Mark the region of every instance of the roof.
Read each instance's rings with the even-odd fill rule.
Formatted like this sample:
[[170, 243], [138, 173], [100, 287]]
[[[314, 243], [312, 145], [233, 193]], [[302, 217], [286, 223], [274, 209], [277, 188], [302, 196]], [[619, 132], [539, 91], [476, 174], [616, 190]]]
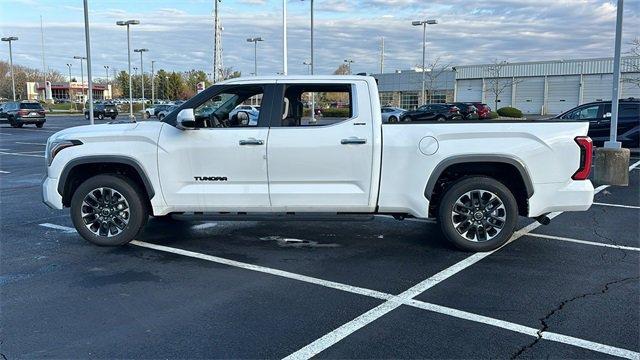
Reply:
[[273, 76], [251, 76], [235, 78], [217, 82], [216, 85], [221, 85], [237, 83], [251, 83], [264, 82], [287, 81], [291, 80], [326, 81], [375, 81], [372, 76], [352, 75], [275, 75]]

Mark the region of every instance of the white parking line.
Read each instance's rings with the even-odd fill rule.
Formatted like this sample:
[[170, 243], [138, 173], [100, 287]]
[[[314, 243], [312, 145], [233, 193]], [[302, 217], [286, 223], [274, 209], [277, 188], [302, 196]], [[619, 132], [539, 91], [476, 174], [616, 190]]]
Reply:
[[38, 225], [40, 226], [50, 228], [63, 231], [67, 233], [72, 233], [77, 231], [73, 228], [55, 224], [47, 223], [42, 223]]
[[0, 170], [0, 173], [5, 174], [10, 174], [10, 172], [6, 171]]
[[15, 142], [16, 144], [31, 145], [35, 145], [46, 146], [46, 143], [41, 143], [25, 142]]
[[625, 205], [617, 204], [606, 203], [594, 202], [593, 204], [595, 205], [613, 207], [623, 208], [634, 209], [640, 209], [640, 206]]
[[0, 151], [0, 154], [3, 155], [9, 155], [20, 156], [35, 157], [39, 157], [43, 158], [46, 156], [42, 155], [31, 154], [17, 153], [13, 153], [2, 151]]
[[627, 246], [617, 245], [613, 244], [603, 243], [589, 241], [570, 238], [550, 235], [533, 233], [529, 233], [528, 236], [547, 239], [564, 241], [596, 246], [613, 248], [625, 250], [638, 251], [640, 252], [640, 248]]

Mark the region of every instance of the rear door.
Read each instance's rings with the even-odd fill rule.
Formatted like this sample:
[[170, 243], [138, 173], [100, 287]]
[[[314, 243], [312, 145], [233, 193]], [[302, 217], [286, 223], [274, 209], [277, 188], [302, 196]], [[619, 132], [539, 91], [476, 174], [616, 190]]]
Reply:
[[[367, 82], [363, 81], [349, 81], [327, 84], [290, 80], [279, 82], [279, 90], [274, 102], [281, 106], [281, 111], [272, 117], [267, 149], [269, 183], [271, 204], [274, 211], [309, 212], [373, 212], [376, 205], [370, 200], [372, 180], [373, 144], [373, 119]], [[323, 115], [312, 120], [310, 106], [313, 101], [316, 109], [321, 109]]]

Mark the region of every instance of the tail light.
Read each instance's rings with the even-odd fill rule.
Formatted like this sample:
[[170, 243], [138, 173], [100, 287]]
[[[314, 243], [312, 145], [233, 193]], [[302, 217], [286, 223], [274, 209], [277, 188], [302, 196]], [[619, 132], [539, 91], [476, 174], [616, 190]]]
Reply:
[[45, 115], [45, 111], [43, 110], [39, 110], [38, 113], [40, 115]]
[[574, 139], [578, 145], [580, 149], [580, 165], [577, 171], [573, 174], [572, 179], [575, 180], [584, 180], [588, 179], [591, 170], [593, 153], [593, 144], [591, 138], [587, 136], [579, 136]]
[[29, 111], [27, 110], [22, 109], [18, 111], [18, 113], [20, 116], [24, 116], [29, 114]]

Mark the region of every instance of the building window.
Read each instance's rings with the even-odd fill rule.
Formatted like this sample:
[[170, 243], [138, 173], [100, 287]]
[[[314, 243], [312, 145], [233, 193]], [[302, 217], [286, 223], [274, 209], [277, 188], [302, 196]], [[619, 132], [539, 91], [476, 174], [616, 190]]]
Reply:
[[411, 110], [415, 110], [418, 106], [418, 92], [404, 92], [402, 93], [401, 94], [401, 100], [400, 107], [404, 109]]
[[380, 92], [379, 94], [380, 102], [381, 106], [392, 106], [396, 105], [393, 103], [393, 92]]
[[428, 102], [433, 103], [446, 103], [447, 101], [447, 91], [445, 90], [435, 90], [430, 94], [428, 96]]

